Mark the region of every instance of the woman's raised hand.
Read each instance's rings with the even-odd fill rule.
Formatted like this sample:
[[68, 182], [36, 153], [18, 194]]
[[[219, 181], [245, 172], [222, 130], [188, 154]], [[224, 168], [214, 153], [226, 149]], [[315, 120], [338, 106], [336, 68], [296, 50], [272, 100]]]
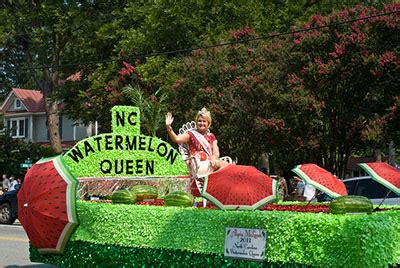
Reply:
[[173, 122], [174, 119], [171, 112], [168, 112], [165, 117], [165, 122], [166, 126], [171, 126]]

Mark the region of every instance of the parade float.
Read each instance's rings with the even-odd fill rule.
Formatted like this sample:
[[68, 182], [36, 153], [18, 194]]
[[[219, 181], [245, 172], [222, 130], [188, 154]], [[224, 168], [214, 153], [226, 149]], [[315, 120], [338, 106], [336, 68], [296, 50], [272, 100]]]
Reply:
[[[171, 181], [185, 188], [190, 180], [186, 165], [177, 150], [162, 139], [140, 135], [140, 114], [136, 107], [119, 107], [113, 109], [112, 133], [90, 137], [77, 143], [72, 149], [62, 156], [40, 160], [27, 173], [24, 184], [19, 194], [19, 218], [30, 239], [30, 257], [33, 262], [41, 262], [66, 267], [205, 266], [211, 267], [222, 266], [249, 267], [256, 266], [279, 267], [335, 266], [342, 267], [379, 267], [400, 264], [400, 210], [394, 207], [386, 207], [372, 212], [364, 207], [360, 212], [339, 210], [346, 201], [340, 201], [336, 208], [339, 214], [329, 213], [329, 204], [282, 203], [276, 204], [277, 183], [267, 176], [260, 181], [254, 168], [237, 165], [232, 165], [205, 178], [202, 193], [203, 197], [210, 201], [206, 207], [183, 206], [178, 193], [171, 197], [171, 188], [159, 190]], [[88, 188], [107, 182], [114, 193], [140, 185], [158, 187], [158, 198], [138, 200], [135, 192], [133, 197], [123, 193], [117, 199], [132, 200], [132, 204], [123, 204], [105, 200], [86, 200], [92, 193]], [[333, 197], [346, 196], [345, 188], [329, 174], [310, 164], [297, 166], [293, 171], [300, 175], [303, 180]], [[400, 176], [397, 170], [368, 163], [366, 169], [375, 172], [376, 178], [390, 184], [391, 190], [399, 194]], [[85, 188], [85, 194], [76, 199], [78, 191]], [[154, 194], [152, 190], [146, 191], [143, 187], [136, 191]], [[234, 178], [229, 176], [230, 172], [236, 172]], [[236, 181], [229, 184], [229, 178]]]

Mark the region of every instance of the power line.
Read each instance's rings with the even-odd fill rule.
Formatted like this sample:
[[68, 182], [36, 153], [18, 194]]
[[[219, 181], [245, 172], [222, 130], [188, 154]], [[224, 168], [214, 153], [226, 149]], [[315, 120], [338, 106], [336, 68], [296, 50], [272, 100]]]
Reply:
[[[187, 48], [169, 51], [161, 52], [157, 52], [146, 54], [138, 55], [127, 58], [127, 60], [132, 60], [158, 56], [175, 55], [188, 53], [196, 50], [200, 50], [209, 49], [226, 46], [256, 41], [260, 40], [264, 40], [288, 35], [293, 35], [297, 33], [305, 32], [338, 26], [351, 23], [389, 15], [399, 13], [400, 10], [396, 10], [389, 12], [376, 14], [360, 18], [353, 19], [326, 25], [317, 26], [313, 27], [280, 33], [270, 34], [269, 35], [252, 38], [227, 42], [211, 45], [204, 46], [193, 48]], [[111, 59], [100, 61], [92, 61], [77, 63], [73, 63], [61, 64], [57, 67], [67, 67], [87, 65], [91, 65], [121, 61], [121, 58], [111, 58]], [[34, 67], [34, 69], [51, 68], [51, 65], [43, 65], [41, 66]]]

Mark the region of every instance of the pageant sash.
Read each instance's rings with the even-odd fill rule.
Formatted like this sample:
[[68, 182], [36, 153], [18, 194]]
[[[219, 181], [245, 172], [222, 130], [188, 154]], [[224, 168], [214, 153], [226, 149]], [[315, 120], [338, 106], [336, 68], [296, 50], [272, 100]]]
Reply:
[[196, 138], [199, 143], [201, 144], [205, 151], [209, 156], [211, 159], [212, 155], [212, 149], [210, 143], [206, 140], [204, 136], [195, 130], [191, 130], [191, 133], [193, 133], [195, 138]]

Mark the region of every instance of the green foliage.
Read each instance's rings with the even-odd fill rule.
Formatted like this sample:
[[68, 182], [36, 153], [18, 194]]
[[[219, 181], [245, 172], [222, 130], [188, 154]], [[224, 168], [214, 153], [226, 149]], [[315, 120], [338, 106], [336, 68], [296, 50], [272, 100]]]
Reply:
[[[255, 42], [243, 42], [248, 38], [257, 37], [256, 30], [246, 27], [231, 33], [232, 40], [240, 40], [244, 43], [225, 47], [195, 51], [176, 67], [181, 75], [174, 83], [168, 85], [171, 106], [177, 118], [184, 121], [193, 118], [197, 109], [206, 105], [212, 112], [215, 120], [212, 127], [218, 138], [222, 153], [237, 156], [240, 163], [255, 163], [256, 157], [263, 152], [270, 152], [273, 164], [288, 169], [299, 163], [306, 162], [317, 163], [340, 175], [344, 172], [345, 164], [353, 151], [366, 146], [375, 145], [396, 137], [398, 131], [393, 128], [398, 117], [398, 93], [399, 81], [398, 24], [395, 14], [367, 20], [297, 33], [293, 37]], [[389, 5], [379, 10], [371, 7], [359, 6], [323, 17], [316, 15], [303, 28], [334, 24], [342, 21], [393, 10], [396, 5]]]
[[126, 70], [132, 66], [125, 67], [122, 63], [121, 65], [114, 63], [106, 67], [102, 65], [97, 67], [97, 69], [90, 69], [82, 71], [80, 81], [66, 81], [61, 90], [57, 92], [58, 97], [63, 100], [65, 105], [63, 112], [73, 119], [82, 122], [86, 124], [97, 121], [99, 126], [100, 132], [106, 133], [111, 131], [111, 108], [117, 105], [124, 105], [128, 104], [126, 97], [121, 93], [121, 88], [136, 78], [132, 78], [128, 75], [122, 75], [114, 70], [121, 67], [121, 71]]
[[[190, 1], [179, 3], [168, 1], [152, 1], [144, 5], [138, 1], [110, 3], [95, 3], [99, 10], [97, 15], [79, 18], [81, 20], [95, 17], [96, 20], [85, 22], [84, 27], [76, 29], [79, 35], [74, 35], [73, 43], [67, 45], [64, 53], [69, 61], [75, 62], [84, 61], [107, 62], [80, 66], [79, 64], [67, 69], [72, 73], [78, 71], [83, 71], [83, 77], [81, 82], [68, 85], [61, 89], [58, 96], [63, 99], [66, 106], [66, 113], [75, 120], [81, 120], [85, 123], [98, 121], [102, 132], [109, 132], [109, 115], [107, 111], [114, 105], [129, 104], [126, 99], [121, 93], [121, 88], [130, 85], [135, 88], [139, 82], [138, 88], [146, 93], [148, 97], [154, 95], [165, 82], [177, 80], [177, 73], [174, 67], [176, 54], [168, 54], [168, 59], [159, 56], [143, 59], [137, 59], [138, 55], [198, 47], [205, 44], [219, 43], [225, 40], [228, 32], [247, 26], [255, 29], [258, 33], [265, 34], [275, 31], [286, 31], [296, 21], [306, 21], [311, 14], [317, 12], [326, 14], [334, 9], [353, 4], [349, 2], [343, 3], [337, 1], [328, 3], [321, 1], [264, 1], [256, 0], [248, 2], [226, 1], [222, 4], [218, 2]], [[135, 76], [135, 84], [125, 81], [126, 77], [118, 75], [123, 61], [130, 62], [138, 69], [140, 76]], [[153, 112], [149, 119], [149, 135], [158, 130], [150, 125], [154, 125], [157, 112]]]
[[147, 94], [137, 86], [128, 85], [122, 89], [123, 93], [130, 99], [133, 105], [139, 107], [141, 115], [141, 120], [143, 128], [143, 133], [155, 137], [158, 130], [164, 126], [164, 116], [166, 112], [166, 94], [160, 89], [151, 95]]
[[[394, 14], [367, 20], [361, 20], [348, 25], [344, 24], [318, 30], [314, 30], [295, 34], [293, 39], [294, 47], [290, 57], [294, 67], [289, 70], [288, 86], [296, 96], [300, 94], [312, 97], [315, 102], [313, 115], [321, 122], [317, 148], [327, 163], [326, 165], [332, 170], [336, 167], [337, 174], [342, 174], [347, 159], [353, 150], [370, 145], [381, 146], [393, 137], [394, 132], [389, 132], [388, 124], [394, 119], [387, 112], [395, 106], [394, 100], [399, 96], [399, 47], [400, 41], [398, 33], [398, 15]], [[380, 10], [371, 7], [359, 6], [323, 17], [315, 16], [304, 28], [337, 23], [341, 21], [392, 11], [396, 8], [395, 4], [386, 6]]]
[[[240, 163], [254, 163], [259, 155], [264, 151], [273, 152], [276, 160], [282, 162], [284, 158], [296, 159], [297, 140], [292, 137], [307, 137], [303, 128], [315, 122], [300, 121], [298, 114], [306, 115], [308, 109], [303, 103], [307, 101], [295, 100], [291, 98], [291, 93], [286, 91], [284, 86], [286, 78], [285, 73], [290, 63], [287, 58], [289, 48], [285, 47], [284, 40], [274, 40], [274, 42], [254, 42], [214, 49], [194, 52], [192, 56], [187, 58], [178, 66], [181, 77], [169, 88], [171, 108], [174, 112], [178, 125], [193, 118], [198, 110], [204, 106], [211, 110], [214, 119], [212, 129], [219, 141], [220, 150], [224, 154], [238, 157]], [[247, 28], [240, 31], [244, 38], [254, 36], [254, 32]]]
[[58, 129], [57, 108], [57, 102], [58, 98], [55, 94], [60, 88], [66, 78], [82, 69], [80, 61], [99, 60], [109, 56], [108, 49], [104, 49], [104, 44], [96, 44], [96, 29], [102, 24], [104, 19], [109, 20], [112, 16], [109, 11], [117, 8], [112, 2], [82, 2], [68, 1], [60, 2], [38, 1], [8, 1], [1, 1], [2, 17], [0, 24], [0, 38], [2, 54], [2, 70], [1, 75], [7, 83], [1, 86], [13, 85], [17, 87], [41, 90], [45, 97], [50, 139], [54, 150], [61, 154], [61, 142]]
[[[370, 215], [341, 215], [287, 212], [279, 211], [227, 211], [192, 208], [158, 207], [148, 206], [100, 204], [87, 202], [78, 202], [78, 213], [81, 223], [69, 243], [86, 243], [108, 245], [112, 244], [122, 248], [146, 248], [151, 256], [151, 250], [160, 249], [175, 251], [192, 252], [197, 255], [213, 255], [217, 260], [224, 255], [225, 227], [252, 228], [260, 228], [265, 230], [268, 235], [266, 257], [266, 263], [296, 263], [313, 266], [330, 266], [334, 264], [339, 267], [345, 266], [358, 267], [377, 267], [400, 262], [400, 229], [398, 223], [400, 215], [400, 210], [375, 213]], [[99, 258], [94, 251], [89, 255], [83, 255], [87, 259], [94, 263], [104, 260], [111, 261], [115, 256]], [[68, 259], [69, 250], [74, 250], [70, 245], [65, 255], [58, 260]], [[140, 258], [146, 258], [141, 254], [148, 254], [139, 251]], [[102, 219], [101, 225], [97, 219]], [[129, 259], [135, 261], [135, 257]]]
[[327, 14], [333, 10], [352, 5], [356, 1], [337, 1], [333, 2], [319, 1], [264, 1], [260, 0], [244, 1], [235, 1], [231, 0], [222, 2], [216, 1], [187, 1], [178, 3], [165, 0], [161, 1], [153, 1], [144, 5], [139, 5], [135, 2], [131, 2], [122, 10], [120, 18], [104, 26], [106, 30], [113, 29], [115, 33], [107, 32], [112, 35], [123, 35], [116, 47], [116, 51], [122, 51], [128, 55], [132, 53], [144, 54], [156, 52], [171, 51], [193, 47], [197, 47], [203, 44], [218, 43], [225, 38], [229, 31], [247, 26], [255, 29], [258, 33], [265, 34], [273, 32], [286, 31], [297, 21], [306, 21], [314, 13]]
[[0, 136], [0, 149], [2, 153], [0, 155], [0, 172], [5, 173], [9, 175], [13, 175], [22, 179], [26, 173], [26, 169], [21, 169], [20, 164], [24, 162], [29, 157], [32, 161], [33, 164], [38, 160], [43, 157], [47, 157], [55, 155], [51, 147], [46, 147], [36, 144], [29, 142], [24, 142], [23, 140], [17, 139], [11, 137], [11, 133], [6, 129]]

